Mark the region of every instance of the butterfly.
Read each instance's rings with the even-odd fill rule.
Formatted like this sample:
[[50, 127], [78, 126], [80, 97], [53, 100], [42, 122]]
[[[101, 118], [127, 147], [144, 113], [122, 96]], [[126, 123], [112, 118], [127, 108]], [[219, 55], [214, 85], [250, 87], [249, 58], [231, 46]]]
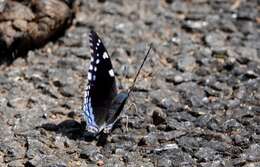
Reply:
[[118, 93], [116, 82], [115, 75], [111, 61], [108, 53], [101, 39], [92, 29], [89, 35], [90, 50], [91, 54], [91, 59], [87, 75], [88, 83], [86, 87], [85, 92], [83, 106], [83, 114], [86, 122], [86, 126], [87, 132], [95, 136], [103, 132], [107, 134], [111, 132], [113, 126], [118, 119], [128, 99], [130, 94], [134, 87], [135, 82], [140, 71], [149, 54], [151, 47], [151, 45], [136, 75], [132, 85], [128, 91]]

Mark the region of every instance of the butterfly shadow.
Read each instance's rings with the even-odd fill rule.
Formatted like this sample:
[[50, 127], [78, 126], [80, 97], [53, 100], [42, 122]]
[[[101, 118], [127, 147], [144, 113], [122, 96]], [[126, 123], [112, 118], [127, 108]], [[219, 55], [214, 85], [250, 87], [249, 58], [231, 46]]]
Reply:
[[102, 133], [98, 136], [94, 136], [85, 130], [86, 124], [84, 121], [80, 122], [70, 119], [68, 120], [66, 120], [58, 124], [52, 123], [48, 123], [40, 125], [42, 126], [37, 127], [37, 129], [40, 128], [45, 129], [45, 130], [54, 132], [58, 134], [62, 134], [62, 135], [67, 137], [72, 140], [82, 140], [90, 142], [94, 140], [96, 140], [98, 146], [102, 146], [106, 144], [108, 135], [103, 133]]

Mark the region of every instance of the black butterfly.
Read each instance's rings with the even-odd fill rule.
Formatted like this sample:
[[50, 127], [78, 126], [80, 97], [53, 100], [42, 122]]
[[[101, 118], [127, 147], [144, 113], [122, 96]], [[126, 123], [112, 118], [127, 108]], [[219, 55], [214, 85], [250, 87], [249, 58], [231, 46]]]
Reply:
[[91, 61], [88, 72], [88, 83], [86, 87], [83, 107], [84, 115], [87, 125], [87, 131], [95, 136], [101, 132], [108, 133], [110, 132], [114, 124], [117, 120], [134, 86], [135, 81], [150, 51], [151, 45], [145, 57], [141, 66], [138, 71], [133, 83], [130, 89], [126, 92], [118, 93], [115, 80], [115, 76], [110, 58], [106, 49], [98, 35], [93, 31], [91, 31], [89, 37], [90, 37], [90, 41]]

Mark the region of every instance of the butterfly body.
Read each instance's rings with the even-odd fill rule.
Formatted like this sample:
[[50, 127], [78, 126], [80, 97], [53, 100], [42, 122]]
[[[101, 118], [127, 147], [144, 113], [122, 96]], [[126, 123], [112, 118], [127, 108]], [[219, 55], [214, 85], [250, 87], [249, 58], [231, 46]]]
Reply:
[[[108, 133], [110, 132], [114, 124], [118, 119], [122, 111], [131, 91], [133, 86], [126, 92], [122, 92], [118, 93], [116, 83], [115, 76], [110, 58], [108, 53], [102, 41], [97, 34], [93, 31], [91, 31], [89, 36], [90, 38], [90, 44], [91, 60], [90, 65], [88, 71], [88, 83], [86, 87], [84, 100], [83, 107], [83, 114], [85, 118], [87, 124], [86, 128], [88, 132], [95, 136], [101, 132]], [[136, 76], [137, 77], [143, 64], [142, 64]], [[146, 56], [143, 62], [144, 63], [147, 56]], [[150, 48], [148, 52], [149, 54]], [[135, 83], [136, 77], [134, 81]]]

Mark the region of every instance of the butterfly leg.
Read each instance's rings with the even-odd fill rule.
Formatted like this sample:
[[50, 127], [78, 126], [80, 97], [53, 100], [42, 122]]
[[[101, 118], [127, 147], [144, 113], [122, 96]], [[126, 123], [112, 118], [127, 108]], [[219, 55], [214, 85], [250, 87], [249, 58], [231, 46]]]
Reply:
[[[137, 112], [137, 107], [135, 103], [131, 103], [127, 108], [126, 110], [130, 110], [133, 106], [134, 108], [134, 112]], [[128, 128], [129, 120], [127, 115], [124, 115], [120, 118], [126, 118], [126, 123], [125, 128], [126, 126], [126, 132], [128, 132]]]
[[125, 125], [126, 131], [125, 131], [127, 134], [128, 130], [128, 124], [129, 120], [128, 122], [128, 116], [126, 115], [125, 115], [120, 118], [126, 118], [126, 123]]

